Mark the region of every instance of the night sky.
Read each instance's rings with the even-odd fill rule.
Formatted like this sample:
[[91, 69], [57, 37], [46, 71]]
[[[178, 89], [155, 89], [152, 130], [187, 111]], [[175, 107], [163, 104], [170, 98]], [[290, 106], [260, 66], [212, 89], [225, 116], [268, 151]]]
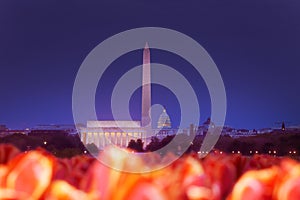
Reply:
[[[138, 0], [114, 2], [110, 1], [30, 1], [21, 1], [1, 0], [0, 5], [0, 112], [0, 124], [5, 124], [11, 128], [22, 128], [31, 127], [37, 124], [73, 124], [72, 109], [72, 90], [76, 74], [81, 64], [90, 51], [101, 42], [113, 35], [132, 28], [153, 26], [174, 29], [192, 37], [204, 47], [216, 63], [223, 78], [227, 94], [227, 109], [226, 124], [238, 128], [259, 128], [275, 126], [274, 122], [283, 121], [292, 124], [300, 124], [300, 2], [296, 0], [260, 0], [242, 1], [238, 0], [220, 1], [148, 1]], [[142, 64], [142, 50], [123, 55], [110, 66], [104, 75], [104, 86], [99, 84], [96, 96], [98, 112], [103, 111], [104, 120], [111, 117], [109, 106], [111, 91], [118, 78], [132, 67]], [[210, 115], [210, 101], [207, 89], [200, 75], [195, 74], [189, 63], [168, 52], [152, 49], [152, 61], [172, 66], [179, 71], [189, 80], [197, 94], [201, 109], [201, 123]], [[175, 96], [166, 88], [153, 85], [153, 102], [165, 105], [175, 127], [178, 123], [180, 112]], [[132, 97], [130, 105], [132, 117], [137, 120], [140, 116], [140, 89]]]

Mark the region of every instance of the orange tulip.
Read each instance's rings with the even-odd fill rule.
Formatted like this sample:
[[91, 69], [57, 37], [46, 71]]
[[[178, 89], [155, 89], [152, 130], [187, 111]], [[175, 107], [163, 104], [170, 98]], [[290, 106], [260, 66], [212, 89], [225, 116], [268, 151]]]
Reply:
[[4, 190], [0, 190], [0, 197], [5, 196], [3, 195], [9, 194], [13, 197], [17, 196], [18, 198], [25, 199], [39, 199], [47, 188], [51, 181], [52, 175], [53, 160], [49, 157], [44, 156], [41, 152], [37, 151], [33, 151], [16, 157], [13, 161], [9, 163], [8, 167], [8, 171], [2, 189]]
[[272, 199], [272, 195], [274, 187], [274, 185], [278, 176], [279, 171], [278, 167], [275, 166], [270, 168], [259, 170], [252, 170], [247, 172], [243, 175], [242, 176], [235, 185], [232, 192], [231, 196], [227, 199], [234, 200], [265, 200]]
[[277, 200], [299, 200], [300, 198], [300, 194], [299, 190], [300, 186], [300, 164], [293, 160], [288, 159], [284, 159], [281, 164], [281, 170], [282, 168], [281, 175], [277, 181], [277, 185], [275, 188], [275, 193], [274, 191]]
[[51, 185], [49, 189], [44, 196], [44, 199], [47, 200], [67, 200], [65, 199], [72, 200], [76, 200], [93, 199], [97, 199], [90, 196], [90, 197], [84, 192], [77, 189], [71, 185], [64, 181], [54, 181]]
[[6, 164], [15, 157], [19, 154], [20, 154], [20, 150], [15, 147], [11, 145], [5, 144], [0, 144], [0, 164]]

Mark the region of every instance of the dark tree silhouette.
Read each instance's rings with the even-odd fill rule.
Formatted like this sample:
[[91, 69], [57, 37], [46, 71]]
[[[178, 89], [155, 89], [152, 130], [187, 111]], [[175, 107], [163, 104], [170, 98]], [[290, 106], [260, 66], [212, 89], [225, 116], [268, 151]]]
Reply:
[[161, 145], [159, 139], [157, 137], [153, 137], [152, 136], [151, 141], [146, 147], [146, 151], [150, 151], [152, 152], [157, 150], [161, 148]]
[[131, 139], [129, 143], [128, 144], [127, 148], [131, 149], [137, 152], [141, 152], [145, 151], [143, 149], [143, 143], [141, 139], [137, 139], [137, 141], [136, 141], [132, 139]]

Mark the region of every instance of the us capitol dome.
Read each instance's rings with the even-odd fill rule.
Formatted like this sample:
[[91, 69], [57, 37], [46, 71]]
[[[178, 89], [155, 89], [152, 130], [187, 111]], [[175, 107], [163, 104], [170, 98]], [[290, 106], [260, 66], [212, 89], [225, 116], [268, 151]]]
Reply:
[[157, 128], [162, 129], [167, 128], [171, 128], [171, 121], [169, 115], [167, 113], [165, 108], [164, 107], [163, 111], [160, 116], [158, 120], [157, 127]]

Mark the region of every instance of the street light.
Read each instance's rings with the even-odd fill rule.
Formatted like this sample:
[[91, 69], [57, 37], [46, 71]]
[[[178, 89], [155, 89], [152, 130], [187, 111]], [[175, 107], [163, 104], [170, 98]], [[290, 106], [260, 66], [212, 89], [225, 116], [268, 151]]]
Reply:
[[45, 146], [47, 143], [47, 141], [42, 142], [44, 143]]

